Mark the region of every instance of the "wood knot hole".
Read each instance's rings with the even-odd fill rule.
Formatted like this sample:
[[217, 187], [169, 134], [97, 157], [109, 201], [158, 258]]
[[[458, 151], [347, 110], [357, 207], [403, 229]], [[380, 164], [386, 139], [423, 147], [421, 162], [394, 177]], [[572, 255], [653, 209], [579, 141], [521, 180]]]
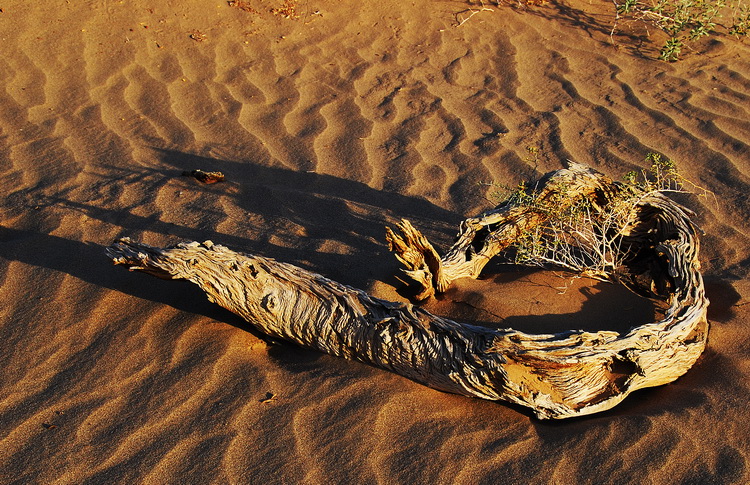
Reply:
[[270, 293], [265, 295], [262, 299], [261, 304], [264, 309], [271, 313], [275, 314], [278, 306], [278, 302], [277, 298], [274, 294]]

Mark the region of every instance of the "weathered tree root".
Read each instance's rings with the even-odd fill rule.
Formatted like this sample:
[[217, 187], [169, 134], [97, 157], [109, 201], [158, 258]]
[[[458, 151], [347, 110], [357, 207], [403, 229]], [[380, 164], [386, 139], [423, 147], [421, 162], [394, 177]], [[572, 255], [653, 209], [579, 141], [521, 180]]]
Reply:
[[494, 257], [513, 244], [522, 232], [546, 222], [549, 218], [549, 211], [535, 210], [531, 207], [554, 206], [561, 212], [584, 198], [588, 198], [596, 205], [604, 203], [617, 188], [609, 178], [584, 165], [567, 162], [567, 168], [547, 173], [537, 184], [534, 204], [520, 205], [506, 202], [476, 217], [468, 218], [461, 223], [456, 242], [442, 258], [422, 234], [407, 220], [403, 220], [398, 224], [399, 234], [386, 227], [386, 237], [392, 250], [403, 265], [402, 271], [413, 281], [416, 300], [426, 299], [437, 292], [444, 292], [454, 280], [461, 278], [476, 278], [487, 263]]
[[[698, 245], [692, 225], [681, 207], [664, 198], [652, 197], [642, 202], [640, 227], [651, 237], [656, 262], [664, 266], [670, 305], [663, 320], [635, 328], [625, 335], [610, 331], [595, 332], [571, 331], [554, 335], [531, 335], [510, 329], [498, 330], [458, 323], [432, 314], [410, 304], [385, 301], [292, 265], [257, 256], [241, 254], [207, 241], [202, 244], [191, 242], [163, 249], [122, 239], [106, 249], [113, 261], [166, 279], [186, 279], [202, 287], [210, 300], [240, 315], [261, 332], [334, 355], [384, 368], [436, 389], [493, 400], [504, 400], [532, 408], [538, 418], [562, 418], [596, 413], [611, 408], [636, 389], [669, 383], [687, 371], [703, 351], [707, 340], [706, 300], [697, 260]], [[441, 261], [426, 239], [415, 231], [413, 237], [393, 241], [394, 246], [405, 248], [399, 254], [406, 261], [410, 261], [409, 251], [428, 255], [414, 270], [429, 274], [429, 281], [451, 281], [459, 274], [475, 275], [478, 270], [452, 272], [444, 257]], [[585, 196], [600, 195], [611, 188], [594, 171], [589, 176], [581, 172], [581, 193]], [[502, 227], [510, 213], [515, 221], [535, 219], [539, 215], [517, 213], [511, 207], [504, 209], [505, 217], [489, 215], [483, 221], [496, 217], [493, 228]], [[545, 183], [551, 195], [562, 176], [553, 174]], [[483, 230], [471, 227], [482, 222], [481, 217], [461, 225], [476, 234]], [[469, 256], [463, 264], [475, 268]]]

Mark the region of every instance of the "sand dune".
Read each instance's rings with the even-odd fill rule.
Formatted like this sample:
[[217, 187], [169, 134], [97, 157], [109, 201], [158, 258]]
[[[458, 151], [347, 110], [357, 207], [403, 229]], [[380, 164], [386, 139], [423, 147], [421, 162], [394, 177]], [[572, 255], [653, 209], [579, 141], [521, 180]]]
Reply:
[[[746, 430], [749, 373], [750, 204], [750, 45], [726, 37], [700, 43], [677, 64], [654, 61], [654, 45], [623, 34], [610, 46], [607, 2], [551, 3], [544, 7], [491, 7], [457, 27], [455, 14], [467, 8], [466, 2], [297, 2], [297, 20], [270, 12], [283, 3], [266, 0], [240, 2], [256, 11], [221, 2], [75, 1], [26, 2], [7, 0], [0, 3], [0, 180], [4, 194], [0, 203], [0, 478], [1, 483], [615, 483], [747, 483], [750, 437]], [[510, 185], [558, 167], [565, 158], [589, 164], [614, 177], [645, 166], [649, 151], [674, 159], [683, 175], [715, 196], [680, 196], [704, 231], [702, 254], [712, 325], [708, 350], [693, 369], [674, 384], [636, 393], [609, 413], [561, 423], [539, 422], [520, 408], [440, 393], [383, 371], [287, 345], [266, 346], [241, 319], [207, 302], [197, 288], [113, 269], [102, 248], [125, 235], [156, 246], [207, 238], [233, 248], [291, 262], [387, 299], [399, 299], [396, 265], [384, 242], [384, 227], [407, 217], [440, 247], [449, 247], [460, 219], [492, 206], [493, 183]], [[482, 280], [463, 282], [426, 308], [456, 319], [537, 332], [574, 328], [623, 330], [653, 317], [658, 308], [607, 284], [495, 265]], [[181, 173], [195, 168], [223, 171], [227, 182], [205, 186]]]

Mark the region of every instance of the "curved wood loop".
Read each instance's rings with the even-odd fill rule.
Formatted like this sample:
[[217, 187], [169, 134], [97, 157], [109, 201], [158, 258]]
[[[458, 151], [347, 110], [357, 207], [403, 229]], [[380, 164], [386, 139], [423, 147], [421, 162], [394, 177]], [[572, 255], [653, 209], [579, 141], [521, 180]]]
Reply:
[[[122, 239], [106, 249], [114, 262], [164, 278], [189, 280], [201, 287], [212, 301], [241, 316], [261, 332], [333, 355], [372, 364], [446, 392], [516, 403], [530, 408], [540, 418], [563, 418], [589, 414], [612, 408], [635, 389], [666, 384], [684, 374], [703, 352], [707, 339], [706, 299], [698, 259], [698, 237], [686, 209], [658, 193], [641, 195], [634, 203], [626, 225], [619, 228], [617, 250], [622, 252], [625, 268], [613, 268], [609, 273], [643, 295], [665, 299], [670, 305], [662, 320], [633, 328], [627, 333], [570, 331], [553, 335], [533, 335], [510, 329], [497, 330], [460, 323], [431, 314], [411, 304], [386, 301], [289, 264], [267, 258], [235, 252], [210, 242], [188, 242], [162, 249]], [[442, 257], [419, 231], [405, 220], [399, 226], [399, 234], [389, 229], [386, 237], [408, 275], [420, 288], [421, 298], [444, 290], [458, 277], [476, 277], [487, 262], [514, 242], [522, 232], [547, 223], [551, 212], [539, 209], [546, 204], [574, 204], [579, 200], [589, 200], [592, 210], [604, 213], [608, 202], [624, 188], [584, 165], [570, 164], [564, 169], [545, 175], [534, 187], [532, 204], [508, 202], [462, 223], [456, 244]]]

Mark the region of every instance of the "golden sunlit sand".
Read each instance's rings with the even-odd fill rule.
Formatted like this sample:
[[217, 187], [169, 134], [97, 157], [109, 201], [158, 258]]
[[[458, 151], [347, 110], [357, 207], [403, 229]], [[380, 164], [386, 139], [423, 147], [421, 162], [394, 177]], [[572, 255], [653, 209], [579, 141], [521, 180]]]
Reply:
[[[750, 442], [745, 423], [749, 392], [750, 194], [750, 45], [724, 36], [699, 42], [675, 64], [655, 60], [658, 47], [623, 36], [610, 45], [609, 4], [579, 1], [526, 8], [492, 6], [457, 26], [466, 2], [298, 2], [294, 16], [278, 1], [0, 1], [0, 175], [4, 194], [0, 211], [0, 483], [592, 483], [748, 483]], [[491, 182], [513, 186], [531, 174], [557, 169], [565, 158], [585, 163], [613, 177], [644, 168], [649, 151], [674, 159], [681, 173], [716, 196], [679, 196], [703, 230], [701, 260], [710, 306], [709, 348], [687, 374], [670, 385], [637, 392], [606, 413], [549, 425], [519, 407], [442, 393], [384, 371], [289, 345], [266, 345], [240, 318], [209, 303], [198, 289], [186, 283], [167, 282], [112, 267], [103, 248], [124, 235], [159, 247], [185, 240], [207, 241], [301, 266], [385, 299], [400, 300], [397, 264], [385, 244], [384, 227], [407, 217], [442, 251], [451, 245], [459, 221], [493, 205]], [[653, 319], [661, 309], [615, 286], [553, 273], [490, 264], [481, 280], [461, 280], [448, 293], [426, 303], [427, 310], [458, 320], [537, 333], [575, 329], [620, 331]], [[224, 173], [225, 180], [207, 185], [182, 174], [196, 170]], [[529, 146], [539, 154], [531, 165]]]

